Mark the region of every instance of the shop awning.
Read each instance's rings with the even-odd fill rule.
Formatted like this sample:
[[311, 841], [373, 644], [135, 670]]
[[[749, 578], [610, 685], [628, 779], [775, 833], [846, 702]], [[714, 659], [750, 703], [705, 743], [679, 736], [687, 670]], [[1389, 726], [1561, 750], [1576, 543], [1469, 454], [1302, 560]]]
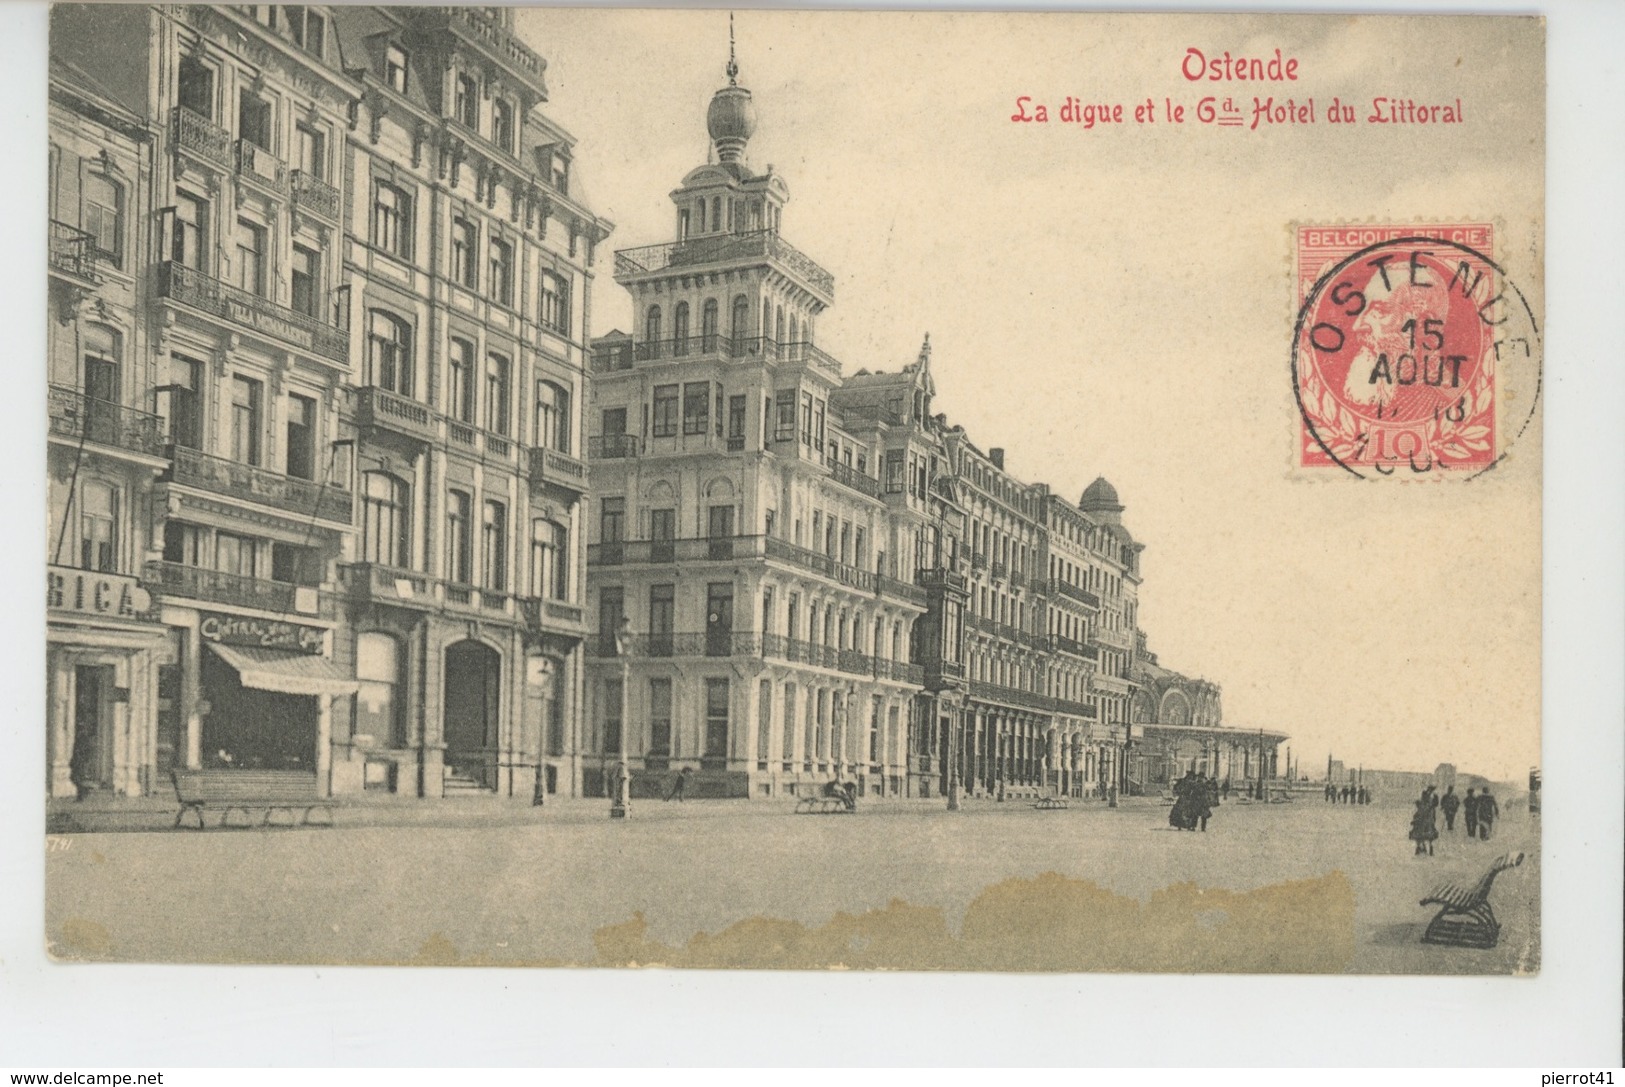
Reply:
[[296, 695], [347, 695], [355, 693], [359, 686], [357, 680], [346, 675], [329, 660], [317, 656], [269, 648], [230, 646], [213, 642], [207, 644], [208, 649], [237, 672], [243, 686], [263, 690]]

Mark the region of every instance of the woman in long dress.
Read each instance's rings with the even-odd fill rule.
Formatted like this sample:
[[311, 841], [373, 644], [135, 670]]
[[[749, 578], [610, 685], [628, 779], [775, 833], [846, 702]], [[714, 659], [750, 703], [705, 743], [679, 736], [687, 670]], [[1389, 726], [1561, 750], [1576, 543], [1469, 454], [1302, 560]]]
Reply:
[[1436, 809], [1428, 795], [1424, 794], [1416, 803], [1411, 823], [1409, 838], [1415, 842], [1415, 855], [1430, 855], [1434, 853], [1434, 842], [1438, 836], [1436, 821]]

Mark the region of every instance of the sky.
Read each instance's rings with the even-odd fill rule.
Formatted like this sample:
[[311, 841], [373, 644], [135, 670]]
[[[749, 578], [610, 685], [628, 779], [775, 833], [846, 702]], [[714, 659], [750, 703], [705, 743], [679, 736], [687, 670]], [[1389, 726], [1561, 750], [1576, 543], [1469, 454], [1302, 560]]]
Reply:
[[[1010, 471], [1073, 499], [1099, 474], [1118, 487], [1130, 529], [1145, 546], [1140, 622], [1164, 665], [1221, 683], [1227, 724], [1284, 730], [1304, 771], [1322, 770], [1328, 755], [1365, 767], [1430, 770], [1439, 762], [1513, 781], [1539, 761], [1540, 591], [1539, 421], [1499, 469], [1472, 483], [1381, 485], [1288, 477], [1295, 422], [1289, 367], [1294, 301], [1291, 224], [1493, 221], [1509, 273], [1540, 313], [1544, 150], [1541, 27], [1531, 20], [1200, 17], [741, 12], [735, 15], [740, 84], [752, 91], [760, 122], [746, 157], [790, 184], [783, 236], [836, 275], [836, 305], [818, 323], [819, 342], [853, 370], [897, 369], [931, 336], [938, 408], [983, 448], [1005, 447]], [[591, 209], [616, 223], [610, 250], [671, 240], [674, 217], [668, 194], [707, 156], [704, 109], [726, 80], [727, 12], [525, 9], [519, 31], [548, 60], [549, 115], [577, 136], [576, 168]], [[1166, 122], [1164, 100], [1194, 108], [1207, 94], [1234, 96], [1250, 115], [1254, 96], [1315, 100], [1320, 120], [1334, 96], [1366, 116], [1376, 95], [1463, 106], [1460, 126], [1289, 125], [1252, 130]], [[1207, 54], [1297, 58], [1299, 80], [1270, 84], [1187, 81], [1180, 69], [1191, 47]], [[593, 293], [593, 332], [630, 328], [630, 307], [603, 259]], [[1056, 121], [1064, 98], [1124, 109], [1124, 122], [1087, 126]], [[1012, 123], [1021, 94], [1049, 106], [1047, 125]], [[1159, 121], [1134, 123], [1135, 104], [1151, 100]]]

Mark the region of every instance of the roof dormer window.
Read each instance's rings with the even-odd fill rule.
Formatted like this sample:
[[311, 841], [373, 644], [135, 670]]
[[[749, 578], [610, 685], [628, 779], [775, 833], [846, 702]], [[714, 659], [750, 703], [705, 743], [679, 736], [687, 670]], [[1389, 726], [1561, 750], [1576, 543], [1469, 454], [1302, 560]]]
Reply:
[[473, 76], [466, 74], [457, 76], [454, 106], [454, 113], [456, 121], [471, 129], [478, 129], [478, 84]]
[[401, 46], [391, 43], [386, 47], [383, 63], [383, 74], [385, 83], [398, 93], [405, 94], [407, 87], [408, 54]]

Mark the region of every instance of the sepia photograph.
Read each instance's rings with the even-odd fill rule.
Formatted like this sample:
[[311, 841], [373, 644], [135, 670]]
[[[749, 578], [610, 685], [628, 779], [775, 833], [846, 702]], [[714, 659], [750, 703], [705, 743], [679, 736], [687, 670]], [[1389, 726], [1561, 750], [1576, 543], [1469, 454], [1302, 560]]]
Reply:
[[1205, 974], [1537, 975], [1542, 967], [1542, 537], [1546, 260], [1546, 22], [1537, 16], [1204, 15], [58, 3], [49, 25], [45, 700], [39, 801], [45, 806], [44, 944], [56, 962]]

